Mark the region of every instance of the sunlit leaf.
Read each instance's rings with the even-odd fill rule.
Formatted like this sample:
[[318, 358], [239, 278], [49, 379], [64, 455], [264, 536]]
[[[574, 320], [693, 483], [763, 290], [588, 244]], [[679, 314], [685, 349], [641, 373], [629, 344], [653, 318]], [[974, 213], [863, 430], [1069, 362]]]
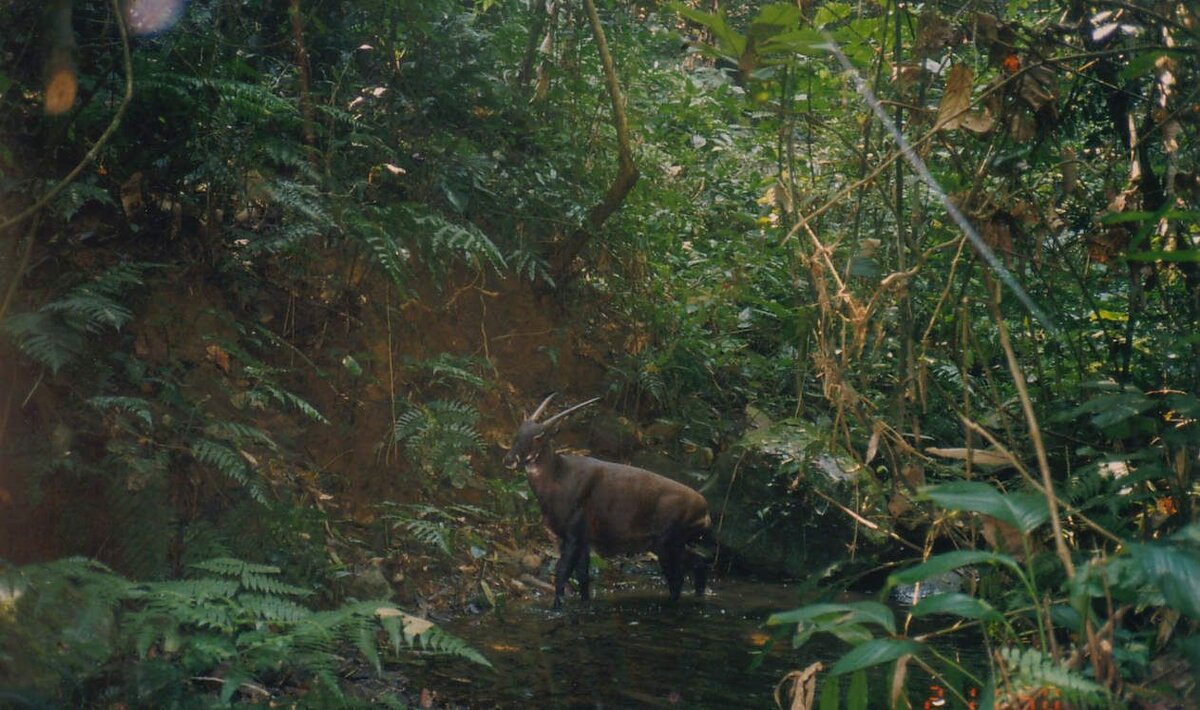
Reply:
[[1003, 617], [997, 610], [985, 601], [960, 592], [948, 592], [930, 596], [923, 599], [911, 609], [911, 614], [915, 617], [927, 616], [937, 614], [946, 614], [969, 619], [981, 619], [991, 621], [1000, 621]]
[[933, 556], [923, 563], [889, 576], [885, 587], [885, 591], [898, 585], [913, 584], [962, 567], [980, 564], [1001, 564], [1020, 574], [1020, 567], [1010, 555], [980, 550], [959, 550]]
[[945, 509], [984, 513], [1015, 527], [1023, 533], [1029, 533], [1048, 520], [1049, 512], [1045, 497], [1037, 493], [1001, 493], [991, 485], [980, 481], [957, 481], [922, 489], [919, 498], [932, 501]]
[[767, 621], [767, 625], [783, 625], [802, 622], [827, 623], [835, 621], [846, 624], [853, 624], [862, 622], [875, 624], [881, 627], [889, 633], [895, 633], [896, 629], [893, 611], [885, 605], [875, 601], [861, 601], [848, 603], [830, 603], [814, 604], [789, 611], [772, 614]]
[[878, 638], [861, 644], [852, 649], [840, 658], [834, 665], [830, 671], [832, 675], [842, 675], [893, 661], [905, 655], [917, 653], [923, 645], [915, 641], [907, 639]]

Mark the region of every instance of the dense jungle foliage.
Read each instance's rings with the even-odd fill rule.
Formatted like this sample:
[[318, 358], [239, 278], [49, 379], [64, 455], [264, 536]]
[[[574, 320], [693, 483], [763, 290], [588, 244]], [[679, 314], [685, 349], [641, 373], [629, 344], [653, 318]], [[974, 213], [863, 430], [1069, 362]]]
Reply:
[[[523, 474], [499, 466], [515, 424], [546, 395], [603, 399], [578, 446], [678, 476], [708, 497], [726, 573], [803, 577], [811, 594], [764, 621], [784, 646], [833, 633], [845, 652], [788, 676], [791, 708], [920, 704], [903, 691], [911, 668], [936, 676], [946, 701], [964, 707], [1197, 707], [1200, 648], [1200, 17], [1192, 2], [1113, 0], [899, 3], [580, 0], [55, 0], [0, 3], [0, 674], [0, 705], [126, 707], [282, 702], [431, 706], [419, 688], [358, 685], [352, 666], [380, 673], [414, 653], [489, 659], [428, 619], [530, 595], [545, 534]], [[936, 645], [960, 633], [984, 648], [985, 668], [966, 668]], [[785, 552], [819, 527], [832, 535], [819, 554]]]

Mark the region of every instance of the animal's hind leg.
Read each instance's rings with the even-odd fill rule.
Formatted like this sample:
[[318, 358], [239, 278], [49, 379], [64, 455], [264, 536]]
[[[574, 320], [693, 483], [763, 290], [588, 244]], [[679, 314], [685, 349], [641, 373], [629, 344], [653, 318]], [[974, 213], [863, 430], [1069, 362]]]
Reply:
[[582, 601], [588, 601], [590, 598], [590, 547], [585, 537], [580, 545], [575, 570], [575, 575], [579, 588], [580, 597]]
[[704, 595], [706, 584], [709, 564], [707, 558], [699, 554], [693, 553], [689, 553], [691, 559], [695, 593], [698, 597]]
[[703, 596], [706, 586], [709, 568], [712, 561], [711, 548], [712, 541], [709, 532], [706, 530], [690, 542], [684, 549], [687, 565], [691, 570], [693, 575], [695, 592], [697, 596]]
[[668, 585], [671, 601], [677, 601], [681, 595], [685, 572], [682, 546], [675, 540], [668, 540], [660, 549], [659, 553], [660, 563]]

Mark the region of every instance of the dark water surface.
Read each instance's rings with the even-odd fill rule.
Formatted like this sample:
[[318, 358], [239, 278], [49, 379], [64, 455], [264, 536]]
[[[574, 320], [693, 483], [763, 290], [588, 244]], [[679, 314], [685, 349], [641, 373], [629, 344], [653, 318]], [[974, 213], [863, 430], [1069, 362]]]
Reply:
[[[410, 674], [412, 681], [437, 693], [438, 703], [487, 708], [771, 708], [773, 688], [788, 671], [803, 668], [815, 660], [833, 661], [842, 651], [817, 638], [798, 651], [791, 650], [790, 638], [763, 654], [770, 631], [761, 625], [771, 613], [799, 606], [796, 592], [788, 584], [719, 579], [701, 600], [687, 594], [677, 605], [667, 603], [665, 586], [648, 578], [620, 588], [602, 587], [589, 605], [569, 596], [562, 612], [551, 612], [549, 597], [509, 604], [501, 612], [455, 620], [442, 626], [470, 642], [492, 661], [494, 670], [440, 660]], [[761, 664], [751, 669], [756, 654], [763, 655]]]

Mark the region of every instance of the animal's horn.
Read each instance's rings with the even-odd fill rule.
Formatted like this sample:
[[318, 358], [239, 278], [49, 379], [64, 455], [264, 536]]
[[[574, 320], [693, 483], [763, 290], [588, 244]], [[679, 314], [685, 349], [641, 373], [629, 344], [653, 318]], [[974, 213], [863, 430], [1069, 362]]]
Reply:
[[601, 396], [597, 396], [569, 408], [555, 415], [543, 423], [547, 428], [556, 421], [570, 414], [575, 411], [601, 400]]
[[551, 393], [537, 408], [531, 416], [526, 420], [536, 422], [538, 418], [543, 412], [556, 393]]

